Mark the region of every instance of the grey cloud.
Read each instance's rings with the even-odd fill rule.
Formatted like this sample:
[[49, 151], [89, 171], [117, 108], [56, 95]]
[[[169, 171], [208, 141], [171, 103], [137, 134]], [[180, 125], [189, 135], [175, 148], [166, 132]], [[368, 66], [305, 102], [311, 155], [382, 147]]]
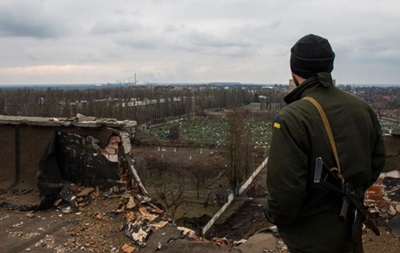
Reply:
[[111, 34], [123, 32], [134, 32], [135, 30], [139, 30], [143, 29], [143, 26], [138, 22], [123, 18], [124, 19], [114, 20], [109, 20], [105, 19], [98, 22], [92, 27], [91, 33], [94, 34]]
[[159, 42], [157, 38], [143, 37], [142, 38], [139, 34], [138, 36], [132, 36], [121, 38], [115, 39], [116, 43], [123, 46], [127, 46], [134, 49], [154, 49], [158, 47], [159, 46]]
[[239, 57], [247, 56], [252, 54], [252, 49], [256, 43], [247, 37], [244, 37], [239, 34], [231, 33], [228, 32], [219, 34], [218, 35], [208, 32], [199, 31], [198, 29], [190, 28], [183, 26], [177, 27], [169, 26], [165, 29], [170, 33], [169, 37], [175, 38], [169, 40], [168, 47], [177, 50], [206, 53], [216, 55], [221, 55]]
[[118, 45], [127, 46], [134, 49], [153, 49], [159, 47], [162, 43], [161, 37], [157, 34], [157, 29], [153, 27], [144, 25], [137, 21], [131, 18], [126, 16], [127, 17], [117, 17], [114, 19], [106, 19], [96, 22], [92, 28], [90, 34], [98, 35], [102, 36], [103, 35], [107, 36]]
[[[178, 79], [201, 80], [206, 76], [220, 77], [224, 75], [231, 75], [232, 70], [224, 66], [239, 67], [244, 71], [240, 78], [265, 82], [282, 79], [286, 82], [289, 73], [287, 64], [291, 46], [302, 36], [309, 33], [315, 33], [330, 39], [337, 56], [337, 66], [338, 80], [357, 81], [372, 72], [377, 78], [389, 76], [396, 83], [399, 79], [399, 72], [392, 70], [399, 66], [400, 59], [398, 43], [400, 36], [397, 27], [399, 20], [400, 3], [392, 0], [325, 1], [309, 0], [300, 1], [278, 0], [261, 0], [243, 1], [221, 0], [216, 1], [204, 0], [158, 0], [142, 1], [120, 0], [113, 2], [106, 0], [70, 0], [66, 1], [38, 0], [0, 0], [0, 47], [8, 49], [0, 52], [1, 67], [15, 67], [31, 65], [99, 64], [114, 66], [122, 73], [131, 71], [132, 66], [157, 73], [161, 81], [171, 80], [165, 73], [170, 72]], [[352, 75], [355, 65], [359, 68], [357, 77]], [[70, 78], [60, 71], [59, 77]], [[187, 69], [176, 67], [182, 63]], [[20, 76], [14, 75], [16, 83]], [[110, 76], [116, 75], [110, 72]]]
[[252, 47], [254, 43], [249, 39], [234, 35], [224, 36], [223, 34], [219, 35], [199, 31], [193, 28], [189, 28], [178, 26], [167, 25], [162, 32], [155, 28], [146, 27], [143, 31], [139, 29], [136, 33], [132, 31], [128, 34], [117, 36], [115, 36], [115, 42], [120, 45], [127, 46], [134, 49], [159, 49], [189, 52], [194, 53], [198, 53], [214, 55], [221, 55], [235, 57], [242, 57], [250, 55], [253, 53]]
[[194, 32], [187, 35], [189, 42], [195, 45], [203, 47], [228, 48], [235, 47], [241, 48], [245, 48], [251, 46], [252, 44], [251, 42], [243, 38], [238, 37], [234, 38], [228, 38], [224, 36], [218, 36], [211, 34], [196, 32]]
[[388, 40], [378, 37], [367, 35], [358, 35], [360, 36], [341, 41], [337, 45], [333, 44], [334, 50], [337, 51], [337, 55], [341, 57], [362, 62], [370, 62], [374, 61], [379, 62], [387, 62], [391, 63], [400, 61], [400, 50], [397, 46], [397, 43], [400, 39], [400, 35], [392, 34], [392, 39]]
[[52, 38], [62, 36], [63, 32], [55, 27], [48, 26], [44, 24], [28, 22], [16, 22], [9, 19], [7, 21], [5, 16], [0, 13], [0, 36], [5, 37], [3, 36], [26, 37], [31, 37], [43, 39], [44, 38]]
[[67, 28], [54, 16], [48, 15], [41, 10], [40, 6], [28, 5], [30, 6], [22, 5], [14, 5], [12, 6], [3, 6], [0, 10], [0, 36], [3, 37], [9, 36], [10, 37], [30, 37], [42, 39], [45, 38], [52, 38], [62, 36], [67, 32]]

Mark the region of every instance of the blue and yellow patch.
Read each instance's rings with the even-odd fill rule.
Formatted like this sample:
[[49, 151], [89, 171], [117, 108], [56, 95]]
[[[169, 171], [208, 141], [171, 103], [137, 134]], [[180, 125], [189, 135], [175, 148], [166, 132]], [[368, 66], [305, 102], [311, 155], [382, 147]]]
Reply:
[[279, 118], [275, 118], [274, 122], [273, 123], [273, 127], [279, 129], [281, 128], [281, 120]]

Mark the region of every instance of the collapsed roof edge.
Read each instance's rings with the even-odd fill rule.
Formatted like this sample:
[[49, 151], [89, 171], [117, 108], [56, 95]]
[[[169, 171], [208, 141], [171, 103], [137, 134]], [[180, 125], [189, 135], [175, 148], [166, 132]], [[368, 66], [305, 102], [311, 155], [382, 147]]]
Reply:
[[67, 127], [71, 126], [82, 127], [116, 127], [120, 128], [123, 127], [135, 127], [138, 123], [135, 121], [127, 120], [119, 121], [113, 118], [107, 118], [97, 119], [94, 117], [90, 117], [78, 115], [76, 117], [68, 118], [42, 117], [16, 116], [0, 115], [0, 125], [19, 125], [42, 126], [62, 126]]

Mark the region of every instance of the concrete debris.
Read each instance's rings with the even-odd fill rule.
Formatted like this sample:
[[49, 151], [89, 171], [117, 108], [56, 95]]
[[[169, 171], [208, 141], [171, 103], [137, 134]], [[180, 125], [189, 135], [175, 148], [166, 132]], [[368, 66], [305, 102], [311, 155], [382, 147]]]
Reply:
[[371, 186], [367, 191], [365, 197], [365, 203], [368, 207], [372, 215], [379, 226], [389, 226], [392, 234], [397, 237], [400, 235], [400, 226], [398, 222], [400, 214], [400, 178], [394, 177], [397, 173], [392, 173], [382, 173], [374, 185]]
[[282, 240], [278, 240], [277, 242], [277, 246], [276, 247], [279, 251], [279, 252], [283, 253], [286, 252], [284, 253], [288, 252], [288, 248], [284, 243]]
[[[74, 184], [65, 184], [64, 197], [58, 204], [62, 205], [66, 200], [75, 201], [78, 205], [79, 216], [69, 214], [59, 213], [60, 219], [65, 220], [71, 218], [81, 221], [78, 226], [71, 226], [65, 230], [70, 237], [61, 245], [53, 241], [51, 237], [46, 237], [28, 247], [35, 253], [38, 249], [51, 248], [56, 252], [134, 252], [256, 252], [287, 253], [288, 250], [282, 240], [274, 235], [278, 235], [276, 227], [274, 226], [263, 229], [264, 234], [257, 234], [246, 240], [235, 241], [225, 238], [213, 238], [209, 240], [196, 234], [194, 230], [184, 227], [177, 227], [161, 206], [149, 198], [145, 198], [135, 190], [126, 190], [113, 197], [106, 197], [102, 194], [96, 195], [93, 187], [89, 194], [82, 198], [74, 197], [90, 188]], [[15, 231], [8, 236], [16, 239], [37, 236], [39, 232], [32, 234], [24, 233], [22, 229], [29, 220], [13, 222]], [[388, 213], [383, 213], [379, 207], [370, 203], [370, 209], [373, 214], [379, 216], [386, 214], [385, 219], [388, 220], [392, 216]], [[390, 220], [392, 234], [396, 232], [397, 218]], [[117, 245], [114, 240], [110, 242], [109, 236], [116, 233], [120, 234]], [[397, 204], [391, 205], [390, 211], [396, 210]], [[36, 214], [35, 219], [40, 219], [40, 213]], [[0, 218], [5, 220], [5, 215]], [[87, 202], [85, 206], [80, 205]], [[131, 206], [132, 202], [136, 205]]]
[[26, 214], [27, 217], [30, 218], [34, 218], [35, 216], [33, 212], [34, 211], [28, 211]]
[[155, 219], [159, 217], [156, 215], [154, 215], [148, 212], [146, 207], [143, 206], [139, 208], [139, 211], [143, 219], [148, 221], [151, 222], [155, 220]]
[[144, 220], [142, 222], [128, 223], [124, 231], [125, 235], [132, 239], [135, 243], [137, 245], [141, 247], [145, 247], [147, 245], [146, 242], [153, 231], [151, 227], [149, 227], [147, 222], [148, 221]]
[[151, 201], [151, 198], [147, 196], [142, 196], [144, 195], [137, 194], [136, 197], [142, 204], [146, 203]]
[[59, 193], [59, 197], [61, 197], [61, 201], [58, 206], [59, 209], [64, 213], [68, 213], [77, 212], [78, 210], [78, 205], [76, 196], [75, 196], [73, 191], [66, 185], [65, 184]]
[[[147, 245], [146, 242], [154, 230], [162, 228], [168, 224], [169, 219], [166, 215], [162, 216], [150, 213], [154, 209], [151, 207], [147, 207], [140, 203], [142, 205], [136, 209], [136, 212], [127, 212], [125, 215], [125, 221], [123, 226], [124, 234], [133, 240], [136, 245], [141, 247], [145, 247]], [[134, 196], [130, 196], [127, 204], [126, 205], [126, 209], [133, 209], [133, 207], [128, 208], [129, 203], [133, 201]], [[148, 201], [144, 204], [149, 203]], [[134, 197], [138, 197], [137, 195]]]
[[55, 247], [55, 240], [53, 236], [47, 235], [46, 236], [46, 237], [35, 244], [35, 247], [40, 247], [44, 248], [51, 249]]
[[96, 219], [103, 220], [107, 220], [108, 219], [106, 215], [102, 213], [98, 213], [95, 217]]
[[396, 207], [390, 206], [388, 212], [389, 214], [393, 216], [396, 215], [397, 212], [395, 208]]
[[96, 119], [96, 117], [90, 116], [86, 116], [82, 114], [78, 113], [77, 113], [75, 118], [73, 119], [76, 121], [95, 121]]
[[182, 231], [182, 234], [188, 238], [191, 239], [196, 240], [198, 238], [195, 232], [195, 231], [192, 230], [188, 228], [184, 227], [177, 227], [178, 230]]
[[211, 238], [210, 241], [213, 242], [218, 245], [233, 245], [233, 241], [231, 240], [229, 240], [225, 238]]
[[131, 150], [131, 146], [130, 137], [129, 133], [125, 132], [122, 132], [121, 130], [120, 135], [123, 147], [123, 149], [125, 153], [125, 154], [129, 154]]
[[95, 188], [91, 188], [92, 187], [88, 188], [84, 188], [81, 192], [76, 195], [77, 198], [81, 198], [86, 197], [91, 194], [91, 193], [95, 191]]
[[131, 209], [135, 208], [136, 205], [133, 197], [129, 197], [129, 200], [127, 204], [126, 205], [126, 209], [129, 210], [133, 210]]
[[100, 189], [97, 185], [94, 193], [94, 197], [98, 197], [102, 194], [101, 193]]
[[[221, 246], [226, 246], [233, 247], [233, 241], [225, 238], [213, 238], [210, 240], [197, 236], [194, 230], [183, 227], [177, 227], [172, 224], [172, 220], [165, 211], [152, 201], [151, 198], [142, 195], [132, 190], [119, 194], [119, 204], [115, 207], [117, 211], [107, 212], [98, 212], [93, 214], [93, 218], [100, 221], [109, 222], [113, 220], [122, 220], [122, 224], [119, 229], [123, 232], [124, 235], [131, 239], [134, 244], [140, 249], [125, 243], [121, 248], [122, 252], [135, 252], [150, 247], [149, 251], [143, 252], [152, 252], [156, 250], [163, 250], [168, 248], [170, 244], [177, 240], [187, 239], [191, 241], [206, 242]], [[84, 198], [74, 198], [78, 204], [78, 210], [82, 216], [86, 216], [84, 207], [80, 203], [86, 201], [89, 203], [93, 201], [97, 198], [105, 198], [104, 194], [96, 198], [94, 188], [89, 189], [79, 185], [71, 184], [67, 187], [71, 192], [66, 191], [72, 200], [72, 196], [87, 196]], [[90, 243], [87, 245], [83, 241], [80, 245], [76, 240], [74, 248], [79, 249], [78, 245], [86, 249], [92, 247]], [[84, 223], [82, 230], [90, 232], [91, 227], [90, 223]], [[75, 236], [80, 235], [81, 231], [77, 231], [70, 234]], [[164, 231], [159, 233], [155, 233], [158, 230]], [[154, 233], [156, 238], [151, 239]]]
[[390, 201], [396, 202], [400, 202], [400, 178], [386, 177], [383, 180], [383, 182], [384, 188], [387, 194], [387, 196], [386, 196], [389, 200]]
[[389, 220], [388, 225], [391, 230], [391, 232], [395, 237], [400, 238], [400, 214], [396, 214], [396, 216], [395, 216]]
[[136, 220], [136, 213], [134, 212], [129, 212], [125, 214], [125, 218], [128, 223]]
[[280, 237], [279, 232], [277, 228], [277, 226], [272, 226], [266, 229], [266, 231], [270, 233], [274, 236], [276, 237]]
[[165, 227], [169, 222], [167, 221], [161, 221], [157, 223], [153, 223], [148, 226], [150, 226], [155, 228], [158, 229]]
[[127, 244], [124, 244], [121, 248], [123, 252], [124, 253], [131, 253], [135, 252], [136, 248]]
[[238, 246], [248, 241], [245, 239], [240, 239], [242, 240], [234, 241], [233, 244], [234, 246]]
[[110, 137], [109, 142], [105, 148], [100, 150], [102, 155], [112, 162], [118, 162], [119, 146], [121, 142], [121, 138], [119, 136], [115, 135], [114, 135]]

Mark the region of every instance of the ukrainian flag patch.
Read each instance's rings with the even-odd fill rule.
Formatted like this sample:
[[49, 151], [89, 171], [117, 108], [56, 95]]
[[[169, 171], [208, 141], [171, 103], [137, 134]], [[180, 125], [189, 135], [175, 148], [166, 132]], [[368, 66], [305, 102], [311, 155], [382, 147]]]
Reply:
[[279, 118], [275, 118], [274, 122], [273, 123], [273, 127], [279, 129], [281, 128], [281, 120]]

